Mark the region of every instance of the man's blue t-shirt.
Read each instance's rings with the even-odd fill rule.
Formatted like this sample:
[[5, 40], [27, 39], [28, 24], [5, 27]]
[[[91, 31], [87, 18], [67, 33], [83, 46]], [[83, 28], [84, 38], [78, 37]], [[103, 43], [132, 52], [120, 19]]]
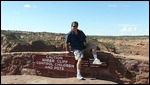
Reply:
[[[67, 32], [66, 39], [65, 43], [70, 43], [72, 50], [83, 50], [84, 49], [82, 45], [81, 47], [81, 43], [85, 42], [86, 40], [86, 36], [83, 32], [82, 30], [78, 30], [78, 34], [76, 36], [75, 33], [72, 31], [71, 30], [68, 34]], [[77, 38], [78, 36], [78, 40]]]

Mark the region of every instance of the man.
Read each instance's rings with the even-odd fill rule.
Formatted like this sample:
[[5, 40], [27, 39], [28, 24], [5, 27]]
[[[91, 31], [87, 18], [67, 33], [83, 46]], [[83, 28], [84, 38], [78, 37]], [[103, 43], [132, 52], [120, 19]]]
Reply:
[[[66, 46], [66, 50], [70, 53], [71, 53], [71, 49], [72, 49], [74, 53], [75, 57], [75, 58], [77, 61], [76, 68], [77, 66], [77, 79], [82, 79], [80, 80], [84, 79], [81, 75], [80, 71], [82, 62], [82, 59], [84, 55], [83, 56], [83, 52], [86, 52], [84, 51], [88, 52], [92, 51], [93, 57], [94, 57], [94, 61], [93, 64], [101, 64], [100, 60], [97, 58], [96, 50], [96, 46], [90, 43], [86, 43], [86, 36], [83, 31], [78, 29], [78, 23], [79, 22], [75, 21], [71, 23], [71, 28], [72, 28], [70, 32], [68, 34], [67, 32], [66, 38], [66, 42], [65, 40]], [[69, 46], [71, 46], [71, 48], [70, 50]]]

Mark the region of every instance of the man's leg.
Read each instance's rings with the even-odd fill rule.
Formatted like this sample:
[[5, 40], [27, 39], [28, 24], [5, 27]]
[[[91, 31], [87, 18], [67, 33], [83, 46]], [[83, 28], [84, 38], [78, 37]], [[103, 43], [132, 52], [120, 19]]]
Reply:
[[82, 64], [83, 52], [78, 50], [75, 50], [74, 52], [75, 58], [77, 61], [76, 65], [77, 73], [77, 79], [81, 79], [80, 80], [84, 78], [81, 76], [81, 68]]
[[93, 43], [92, 45], [92, 52], [94, 59], [94, 60], [93, 64], [102, 64], [102, 63], [97, 57], [96, 47]]
[[81, 75], [81, 71], [82, 59], [78, 59], [76, 66], [77, 66], [77, 78], [79, 79], [83, 79], [83, 77]]
[[97, 59], [96, 46], [94, 45], [92, 45], [92, 52], [94, 59]]
[[85, 51], [90, 52], [91, 50], [94, 58], [94, 60], [93, 64], [101, 64], [103, 62], [99, 62], [101, 61], [97, 58], [96, 46], [94, 44], [88, 43], [87, 44]]

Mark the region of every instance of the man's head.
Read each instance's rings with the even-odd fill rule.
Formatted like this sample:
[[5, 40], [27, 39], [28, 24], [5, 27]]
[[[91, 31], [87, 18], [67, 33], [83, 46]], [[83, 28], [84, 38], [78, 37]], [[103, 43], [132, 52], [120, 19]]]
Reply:
[[73, 31], [76, 31], [78, 27], [78, 23], [79, 22], [75, 21], [71, 23], [71, 27]]
[[71, 26], [77, 26], [78, 28], [78, 23], [79, 22], [75, 21], [71, 23]]

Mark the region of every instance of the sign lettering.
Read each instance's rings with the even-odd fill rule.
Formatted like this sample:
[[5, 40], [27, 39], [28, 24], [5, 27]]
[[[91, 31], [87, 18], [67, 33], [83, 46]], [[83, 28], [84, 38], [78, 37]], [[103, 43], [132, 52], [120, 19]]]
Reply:
[[63, 55], [36, 55], [35, 62], [36, 60], [35, 67], [35, 68], [46, 69], [50, 70], [54, 70], [67, 71], [74, 72], [75, 65], [75, 61], [74, 57], [67, 57]]

